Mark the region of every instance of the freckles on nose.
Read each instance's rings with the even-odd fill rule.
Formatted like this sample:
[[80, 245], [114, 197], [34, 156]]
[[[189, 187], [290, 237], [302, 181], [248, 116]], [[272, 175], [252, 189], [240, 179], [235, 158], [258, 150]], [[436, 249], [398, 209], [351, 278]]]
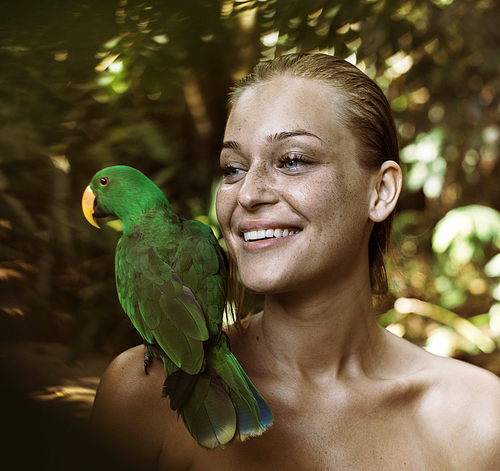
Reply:
[[274, 198], [272, 188], [272, 184], [269, 179], [269, 175], [267, 175], [264, 169], [252, 169], [246, 174], [238, 195], [238, 202], [243, 206], [253, 206], [257, 204], [271, 202]]

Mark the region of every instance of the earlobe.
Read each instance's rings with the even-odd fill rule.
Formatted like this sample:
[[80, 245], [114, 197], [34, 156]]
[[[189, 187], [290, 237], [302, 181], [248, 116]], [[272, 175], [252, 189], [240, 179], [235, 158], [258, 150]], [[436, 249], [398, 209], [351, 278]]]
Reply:
[[384, 162], [377, 173], [374, 187], [372, 193], [369, 218], [374, 222], [380, 222], [386, 219], [394, 209], [398, 201], [402, 186], [402, 172], [400, 166], [394, 161], [390, 160]]

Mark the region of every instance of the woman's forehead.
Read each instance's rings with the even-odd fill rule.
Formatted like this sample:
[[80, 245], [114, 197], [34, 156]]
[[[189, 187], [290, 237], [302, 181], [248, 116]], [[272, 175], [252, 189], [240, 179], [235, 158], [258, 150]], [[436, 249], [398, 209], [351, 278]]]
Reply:
[[340, 111], [337, 102], [338, 93], [334, 88], [318, 80], [300, 77], [279, 76], [268, 81], [253, 85], [245, 90], [239, 97], [229, 116], [226, 130], [225, 139], [232, 139], [232, 135], [242, 135], [251, 136], [264, 135], [269, 136], [279, 133], [303, 130], [317, 135], [326, 141], [338, 140], [335, 135], [337, 131]]
[[235, 106], [243, 100], [254, 100], [261, 97], [265, 99], [285, 97], [293, 95], [298, 98], [303, 97], [317, 96], [329, 101], [334, 100], [339, 94], [337, 88], [328, 84], [323, 80], [312, 78], [299, 76], [279, 75], [270, 79], [251, 85], [242, 92], [236, 101]]

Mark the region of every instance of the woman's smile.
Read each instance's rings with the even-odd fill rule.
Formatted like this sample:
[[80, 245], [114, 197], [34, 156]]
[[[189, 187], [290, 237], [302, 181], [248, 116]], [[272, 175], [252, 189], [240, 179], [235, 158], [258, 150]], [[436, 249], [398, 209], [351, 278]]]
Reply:
[[291, 229], [272, 229], [252, 231], [243, 233], [243, 249], [247, 252], [252, 252], [263, 251], [267, 249], [279, 248], [285, 243], [289, 242], [293, 237], [300, 234], [301, 230], [296, 228]]
[[301, 230], [292, 228], [290, 229], [286, 228], [284, 229], [266, 229], [244, 232], [243, 235], [245, 242], [252, 241], [263, 240], [277, 238], [282, 238], [290, 236], [296, 234]]
[[246, 220], [238, 225], [237, 230], [239, 232], [244, 243], [244, 249], [250, 251], [261, 249], [272, 246], [278, 242], [282, 242], [282, 240], [300, 232], [301, 232], [301, 228], [295, 224], [285, 223], [269, 220]]

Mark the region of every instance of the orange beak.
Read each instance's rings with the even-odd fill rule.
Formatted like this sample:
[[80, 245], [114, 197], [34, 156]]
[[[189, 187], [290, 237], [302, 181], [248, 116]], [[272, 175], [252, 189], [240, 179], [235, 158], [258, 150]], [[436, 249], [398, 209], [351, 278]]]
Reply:
[[87, 221], [95, 227], [100, 228], [98, 224], [94, 215], [94, 206], [95, 196], [90, 187], [88, 185], [84, 192], [82, 199], [82, 209], [85, 217]]

